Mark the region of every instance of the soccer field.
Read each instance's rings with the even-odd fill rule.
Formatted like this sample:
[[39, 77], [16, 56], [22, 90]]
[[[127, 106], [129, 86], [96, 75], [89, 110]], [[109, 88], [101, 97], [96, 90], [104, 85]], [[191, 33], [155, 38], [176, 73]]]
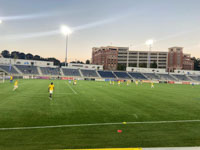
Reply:
[[[96, 148], [149, 147], [195, 146], [200, 146], [200, 86], [182, 85], [162, 84], [155, 84], [155, 88], [151, 89], [149, 84], [144, 84], [137, 86], [133, 83], [128, 86], [124, 83], [119, 86], [116, 84], [110, 86], [108, 82], [78, 81], [76, 86], [70, 84], [66, 81], [60, 80], [54, 80], [55, 88], [52, 102], [48, 97], [48, 86], [52, 80], [19, 80], [19, 87], [16, 91], [12, 91], [14, 85], [8, 82], [0, 84], [0, 149], [4, 150], [41, 149], [87, 148]], [[123, 130], [119, 134], [117, 130]], [[122, 123], [127, 121], [127, 125]]]

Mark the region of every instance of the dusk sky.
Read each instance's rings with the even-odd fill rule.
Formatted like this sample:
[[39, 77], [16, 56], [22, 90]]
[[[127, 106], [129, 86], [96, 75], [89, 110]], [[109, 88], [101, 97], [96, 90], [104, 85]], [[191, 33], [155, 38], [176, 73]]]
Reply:
[[167, 51], [169, 47], [176, 46], [184, 47], [184, 52], [196, 57], [200, 57], [200, 0], [0, 0], [0, 18], [3, 22], [0, 25], [0, 51], [5, 50], [13, 51], [14, 50], [26, 53], [38, 54], [43, 57], [55, 57], [61, 60], [64, 60], [65, 54], [65, 37], [61, 34], [60, 29], [61, 25], [67, 25], [75, 31], [69, 37], [68, 58], [69, 61], [76, 60], [80, 60], [84, 61], [91, 58], [92, 47], [109, 46], [107, 45], [130, 47], [134, 50], [148, 50], [148, 47], [144, 44], [146, 40], [153, 39], [156, 41], [153, 46], [153, 50], [158, 51]]

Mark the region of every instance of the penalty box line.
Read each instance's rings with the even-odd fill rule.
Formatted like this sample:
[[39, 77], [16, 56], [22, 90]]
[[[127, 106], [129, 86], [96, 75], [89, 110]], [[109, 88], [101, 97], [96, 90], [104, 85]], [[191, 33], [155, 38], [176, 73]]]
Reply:
[[102, 123], [86, 124], [79, 124], [65, 125], [61, 125], [47, 126], [43, 126], [27, 127], [18, 127], [4, 128], [0, 128], [0, 131], [13, 130], [19, 130], [36, 129], [40, 129], [57, 128], [74, 127], [79, 127], [96, 126], [100, 126], [117, 125], [124, 125], [133, 124], [131, 125], [136, 124], [161, 124], [178, 123], [185, 123], [200, 122], [200, 120], [176, 120], [172, 121], [152, 121], [136, 122], [128, 122], [124, 123], [120, 122], [116, 123]]

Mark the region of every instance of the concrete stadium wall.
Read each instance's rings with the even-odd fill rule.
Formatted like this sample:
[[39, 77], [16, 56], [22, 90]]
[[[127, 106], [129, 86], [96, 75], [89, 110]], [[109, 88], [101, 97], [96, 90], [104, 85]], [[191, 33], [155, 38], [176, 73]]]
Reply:
[[179, 74], [192, 75], [200, 75], [200, 71], [186, 70], [175, 70], [174, 72], [175, 74]]
[[[96, 70], [94, 69], [99, 70], [103, 70], [103, 65], [88, 64], [81, 64], [69, 63], [67, 67], [67, 68], [76, 69], [84, 69], [88, 70], [86, 69], [91, 70]], [[65, 68], [65, 66], [62, 66], [62, 68]]]
[[131, 72], [135, 72], [150, 73], [167, 73], [166, 70], [167, 69], [163, 69], [151, 68], [146, 68], [132, 67], [128, 67], [127, 66], [126, 71]]
[[25, 65], [29, 66], [33, 65], [34, 66], [47, 67], [51, 67], [55, 66], [53, 64], [53, 62], [47, 61], [42, 61], [32, 60], [18, 59], [2, 58], [0, 58], [0, 64], [8, 65], [12, 64], [13, 65]]

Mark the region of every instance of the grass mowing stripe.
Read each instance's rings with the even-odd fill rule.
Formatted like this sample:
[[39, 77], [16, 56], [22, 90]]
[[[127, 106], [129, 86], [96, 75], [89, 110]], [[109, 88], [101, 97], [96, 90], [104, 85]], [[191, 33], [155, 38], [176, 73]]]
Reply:
[[0, 131], [7, 130], [18, 130], [33, 129], [38, 129], [53, 128], [71, 127], [79, 127], [83, 126], [81, 127], [88, 126], [99, 126], [114, 125], [130, 124], [159, 124], [174, 123], [187, 123], [196, 122], [200, 122], [200, 120], [177, 120], [173, 121], [152, 121], [136, 122], [132, 122], [120, 123], [122, 122], [114, 123], [102, 123], [86, 124], [77, 124], [67, 125], [63, 125], [47, 126], [43, 126], [27, 127], [21, 127], [5, 128], [0, 128]]
[[66, 83], [69, 88], [75, 93], [73, 94], [77, 94], [77, 92], [70, 86], [72, 85], [70, 85], [67, 83]]
[[[27, 149], [39, 149], [86, 148], [92, 148], [97, 147], [101, 148], [112, 147], [136, 147], [138, 146], [145, 147], [197, 146], [200, 146], [200, 135], [196, 133], [200, 132], [200, 108], [200, 86], [181, 85], [159, 84], [155, 84], [155, 88], [151, 89], [149, 84], [145, 84], [137, 86], [133, 83], [128, 86], [124, 83], [120, 85], [109, 85], [109, 82], [78, 81], [76, 86], [70, 85], [78, 94], [77, 96], [63, 80], [36, 80], [19, 80], [19, 83], [24, 83], [13, 93], [13, 85], [8, 82], [5, 84], [0, 84], [0, 100], [2, 104], [0, 104], [0, 128], [6, 128], [6, 130], [0, 130], [0, 149], [10, 150]], [[55, 82], [55, 89], [54, 93], [56, 97], [52, 102], [48, 98], [48, 86], [51, 82]], [[26, 130], [20, 129], [16, 130], [12, 129], [8, 130], [7, 128], [16, 128], [14, 127], [25, 128], [29, 127], [39, 128]], [[117, 131], [119, 129], [124, 131], [120, 135]], [[103, 122], [103, 126], [98, 124]], [[122, 124], [126, 121], [127, 125]], [[60, 95], [56, 93], [64, 93]], [[117, 124], [109, 124], [111, 123], [119, 123]]]

